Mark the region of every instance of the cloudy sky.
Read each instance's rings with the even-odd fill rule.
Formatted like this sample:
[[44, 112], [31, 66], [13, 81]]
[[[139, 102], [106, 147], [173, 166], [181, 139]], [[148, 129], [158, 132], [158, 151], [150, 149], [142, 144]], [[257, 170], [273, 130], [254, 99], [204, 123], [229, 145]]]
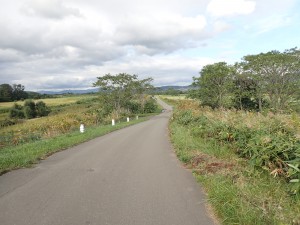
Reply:
[[114, 74], [122, 72], [139, 75], [140, 78], [153, 77], [155, 86], [168, 85], [187, 85], [191, 83], [193, 76], [198, 76], [201, 69], [204, 65], [221, 61], [232, 63], [239, 61], [245, 55], [277, 50], [281, 51], [294, 47], [300, 47], [300, 1], [296, 0], [166, 0], [14, 0], [7, 1], [0, 0], [0, 83], [21, 83], [29, 90], [85, 89], [90, 87], [97, 77], [109, 73]]

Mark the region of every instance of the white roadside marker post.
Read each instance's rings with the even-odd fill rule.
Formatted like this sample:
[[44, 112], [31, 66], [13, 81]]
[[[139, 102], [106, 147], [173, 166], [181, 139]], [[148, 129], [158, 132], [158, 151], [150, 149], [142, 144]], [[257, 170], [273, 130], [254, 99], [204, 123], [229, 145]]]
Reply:
[[115, 121], [116, 120], [112, 119], [112, 126], [115, 126]]
[[130, 120], [128, 116], [127, 118], [127, 122], [131, 121]]
[[138, 114], [136, 117], [136, 120], [140, 119], [139, 118]]
[[84, 124], [80, 124], [80, 133], [84, 133], [85, 129]]

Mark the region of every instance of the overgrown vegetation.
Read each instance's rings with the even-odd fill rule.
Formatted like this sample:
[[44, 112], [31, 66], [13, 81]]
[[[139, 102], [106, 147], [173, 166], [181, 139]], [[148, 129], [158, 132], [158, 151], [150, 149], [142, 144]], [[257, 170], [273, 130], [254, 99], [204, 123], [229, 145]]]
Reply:
[[224, 109], [218, 110], [200, 106], [198, 102], [191, 100], [181, 100], [177, 106], [170, 125], [172, 139], [178, 156], [188, 167], [192, 168], [197, 178], [204, 186], [208, 193], [209, 199], [223, 224], [300, 224], [300, 125], [299, 114], [288, 115], [269, 113], [248, 112]]
[[200, 73], [200, 77], [194, 77], [194, 81], [193, 85], [198, 88], [190, 92], [189, 97], [201, 100], [201, 104], [216, 108], [224, 107], [227, 108], [234, 108], [244, 110], [260, 111], [285, 112], [292, 110], [299, 110], [299, 104], [293, 104], [300, 101], [300, 52], [296, 47], [283, 52], [273, 51], [256, 55], [248, 55], [244, 57], [241, 62], [235, 63], [235, 65], [229, 65], [225, 62], [221, 62], [204, 66]]

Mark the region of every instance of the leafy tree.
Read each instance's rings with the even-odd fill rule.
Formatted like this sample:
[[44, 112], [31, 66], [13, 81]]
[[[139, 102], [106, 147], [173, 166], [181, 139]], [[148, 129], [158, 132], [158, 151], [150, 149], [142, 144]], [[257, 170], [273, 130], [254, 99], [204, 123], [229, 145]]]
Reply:
[[299, 93], [300, 81], [300, 61], [299, 52], [296, 48], [294, 49], [286, 50], [285, 52], [273, 51], [267, 53], [263, 53], [256, 55], [249, 55], [244, 57], [242, 62], [244, 70], [244, 73], [249, 74], [252, 78], [257, 84], [256, 95], [259, 100], [259, 106], [260, 112], [262, 109], [262, 101], [264, 96], [268, 96], [271, 106], [274, 111], [279, 111], [284, 109], [288, 104], [289, 100], [293, 97], [297, 98]]
[[0, 102], [7, 102], [12, 101], [13, 93], [13, 87], [12, 89], [11, 85], [7, 84], [1, 84], [0, 87]]
[[233, 106], [241, 110], [257, 110], [258, 108], [258, 99], [256, 98], [256, 94], [257, 84], [252, 78], [243, 73], [242, 66], [238, 63], [235, 64], [236, 71], [235, 69], [236, 72], [233, 77], [233, 84], [231, 90], [232, 94]]
[[153, 78], [145, 78], [147, 79], [139, 80], [134, 81], [133, 85], [133, 93], [135, 98], [139, 101], [140, 105], [141, 112], [142, 114], [145, 110], [145, 106], [147, 99], [147, 93], [148, 93], [155, 89], [154, 88], [151, 84], [151, 83], [153, 80]]
[[223, 107], [225, 106], [225, 98], [229, 91], [232, 84], [232, 75], [234, 72], [234, 67], [230, 66], [225, 62], [221, 62], [213, 64], [204, 66], [200, 73], [200, 78], [193, 77], [194, 83], [193, 81], [193, 86], [198, 87], [198, 90], [195, 90], [189, 95], [200, 99], [202, 104], [210, 106], [214, 108]]
[[107, 74], [101, 77], [97, 77], [98, 80], [92, 85], [100, 88], [100, 93], [102, 97], [105, 106], [116, 112], [118, 117], [125, 108], [129, 105], [128, 102], [135, 99], [139, 100], [141, 104], [144, 104], [143, 100], [145, 92], [151, 87], [150, 83], [152, 80], [152, 78], [148, 78], [143, 80], [138, 80], [137, 75], [132, 75], [124, 73], [120, 73], [116, 75]]
[[28, 98], [28, 94], [24, 91], [25, 89], [25, 87], [23, 85], [19, 84], [13, 84], [12, 89], [13, 87], [12, 99], [15, 100], [21, 100], [26, 99]]

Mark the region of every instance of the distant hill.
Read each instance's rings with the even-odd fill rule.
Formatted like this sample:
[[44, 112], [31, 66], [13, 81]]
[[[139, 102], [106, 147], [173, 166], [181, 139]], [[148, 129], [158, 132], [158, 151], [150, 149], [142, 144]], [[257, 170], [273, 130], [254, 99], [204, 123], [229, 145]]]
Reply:
[[170, 90], [170, 89], [182, 91], [187, 91], [191, 89], [192, 88], [189, 84], [189, 86], [166, 86], [156, 87], [157, 90], [162, 91]]
[[95, 88], [91, 89], [77, 90], [68, 89], [70, 90], [54, 91], [38, 91], [38, 93], [43, 94], [55, 95], [64, 94], [81, 94], [94, 93], [98, 92], [99, 88]]
[[[70, 90], [54, 91], [38, 91], [38, 93], [43, 94], [55, 95], [64, 94], [80, 94], [95, 93], [99, 91], [99, 88], [95, 88], [91, 89], [77, 90], [68, 89]], [[191, 86], [159, 86], [161, 87], [156, 87], [157, 92], [158, 91], [163, 91], [161, 92], [168, 90], [173, 89], [173, 90], [186, 91], [192, 88]]]

